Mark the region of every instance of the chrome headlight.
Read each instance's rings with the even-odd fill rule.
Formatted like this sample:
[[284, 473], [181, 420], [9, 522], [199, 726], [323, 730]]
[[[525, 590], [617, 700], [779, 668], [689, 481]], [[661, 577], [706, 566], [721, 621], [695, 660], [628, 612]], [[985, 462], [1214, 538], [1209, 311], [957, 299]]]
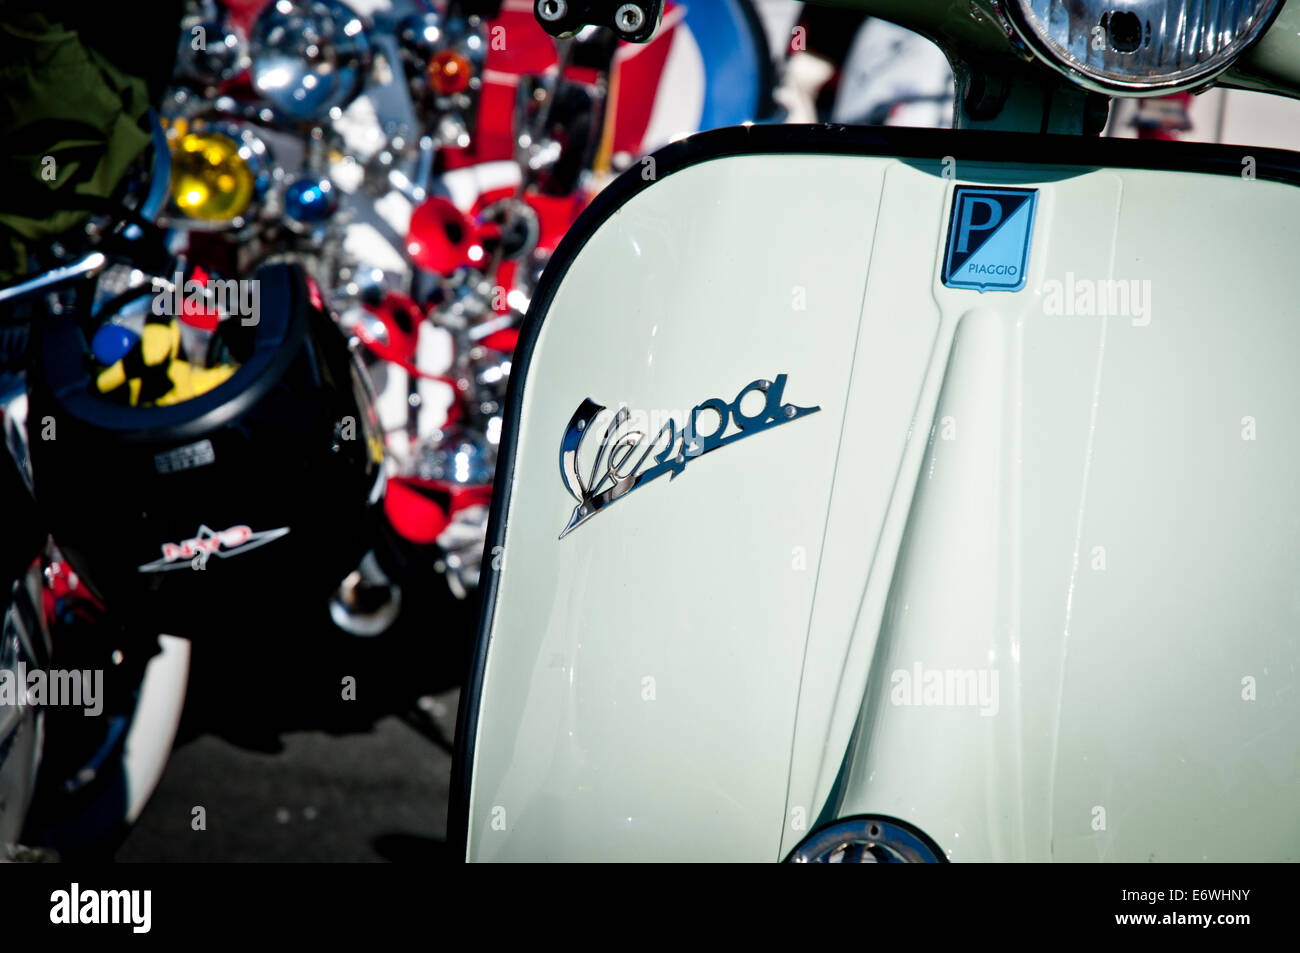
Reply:
[[921, 832], [896, 819], [873, 816], [865, 816], [838, 820], [808, 836], [790, 855], [788, 863], [931, 863], [945, 860], [939, 848]]
[[1009, 18], [1020, 36], [1048, 63], [1082, 86], [1112, 95], [1156, 95], [1194, 87], [1223, 71], [1264, 32], [1280, 5], [1280, 0], [1216, 0], [1210, 3], [1193, 0], [1003, 0]]

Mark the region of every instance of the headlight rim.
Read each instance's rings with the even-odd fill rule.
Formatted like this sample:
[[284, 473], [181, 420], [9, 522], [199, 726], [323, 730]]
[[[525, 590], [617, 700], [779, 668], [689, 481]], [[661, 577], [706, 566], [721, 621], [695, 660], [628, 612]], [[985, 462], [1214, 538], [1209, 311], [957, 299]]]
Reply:
[[1261, 3], [1271, 3], [1271, 7], [1236, 51], [1222, 62], [1182, 71], [1177, 77], [1154, 81], [1122, 80], [1093, 74], [1056, 51], [1044, 37], [1030, 25], [1023, 8], [1027, 0], [991, 0], [1003, 21], [1011, 27], [1015, 38], [1025, 45], [1033, 57], [1083, 89], [1112, 97], [1135, 98], [1155, 98], [1181, 92], [1198, 91], [1210, 86], [1236, 63], [1267, 33], [1286, 4], [1284, 0], [1260, 0]]

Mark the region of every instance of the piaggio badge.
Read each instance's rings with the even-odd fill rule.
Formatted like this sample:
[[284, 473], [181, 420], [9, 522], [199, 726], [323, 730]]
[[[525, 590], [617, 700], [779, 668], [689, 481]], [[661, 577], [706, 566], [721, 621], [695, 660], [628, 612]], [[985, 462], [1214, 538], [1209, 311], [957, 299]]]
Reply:
[[162, 558], [138, 567], [138, 572], [158, 572], [190, 567], [201, 568], [211, 556], [225, 558], [243, 553], [266, 544], [289, 533], [289, 527], [254, 532], [247, 525], [237, 525], [222, 531], [214, 531], [205, 525], [201, 525], [195, 537], [178, 543], [162, 543]]
[[942, 282], [946, 287], [985, 291], [1017, 291], [1024, 287], [1033, 229], [1037, 189], [1028, 189], [957, 186], [954, 191], [942, 272]]
[[[605, 507], [656, 478], [668, 473], [673, 480], [692, 460], [721, 447], [821, 410], [781, 403], [787, 375], [781, 374], [773, 381], [758, 379], [745, 386], [730, 404], [714, 397], [704, 401], [691, 410], [684, 431], [670, 418], [649, 441], [643, 431], [618, 432], [630, 416], [626, 407], [620, 408], [606, 428], [592, 464], [589, 478], [584, 482], [579, 472], [578, 458], [580, 445], [592, 422], [605, 407], [588, 398], [577, 408], [564, 433], [559, 459], [563, 486], [579, 502], [558, 538], [562, 538]], [[742, 400], [751, 390], [765, 394], [763, 410], [749, 417], [741, 413]], [[710, 434], [699, 433], [699, 416], [709, 410], [719, 417], [717, 428]], [[661, 448], [650, 467], [641, 469], [656, 448]], [[733, 422], [737, 428], [729, 435], [727, 431]], [[639, 448], [642, 452], [629, 467]]]

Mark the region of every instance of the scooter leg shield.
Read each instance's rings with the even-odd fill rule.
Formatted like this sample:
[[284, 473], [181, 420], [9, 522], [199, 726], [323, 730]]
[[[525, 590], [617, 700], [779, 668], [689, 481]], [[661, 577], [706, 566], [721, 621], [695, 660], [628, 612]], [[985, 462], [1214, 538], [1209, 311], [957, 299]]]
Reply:
[[816, 127], [756, 127], [701, 134], [655, 154], [600, 195], [556, 254], [536, 295], [517, 357], [484, 568], [485, 609], [461, 714], [453, 813], [469, 859], [781, 860], [818, 826], [854, 814], [897, 818], [927, 835], [950, 860], [1294, 859], [1300, 847], [1294, 581], [1300, 571], [1294, 477], [1300, 444], [1299, 297], [1300, 156], [1266, 150], [993, 134]]

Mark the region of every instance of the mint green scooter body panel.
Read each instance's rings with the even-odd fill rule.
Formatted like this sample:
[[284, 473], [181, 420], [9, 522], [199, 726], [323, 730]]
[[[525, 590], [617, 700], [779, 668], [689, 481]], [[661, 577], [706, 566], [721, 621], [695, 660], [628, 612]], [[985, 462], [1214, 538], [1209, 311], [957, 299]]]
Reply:
[[[804, 127], [709, 132], [668, 148], [603, 193], [556, 255], [535, 300], [518, 354], [485, 564], [485, 615], [463, 704], [455, 813], [470, 860], [781, 860], [818, 824], [862, 813], [898, 818], [926, 833], [950, 860], [1263, 860], [1300, 856], [1300, 510], [1295, 501], [1300, 459], [1300, 157], [1287, 153], [1011, 135]], [[946, 280], [961, 187], [1033, 191], [1021, 289], [953, 287]], [[741, 432], [737, 409], [762, 425], [685, 460], [647, 442], [665, 420], [682, 427], [703, 406], [727, 409], [724, 435]], [[621, 404], [651, 423], [618, 452], [617, 430], [597, 463], [607, 422]], [[616, 476], [661, 471], [601, 506], [594, 491], [614, 452]], [[572, 425], [585, 400], [607, 408], [580, 433]]]

